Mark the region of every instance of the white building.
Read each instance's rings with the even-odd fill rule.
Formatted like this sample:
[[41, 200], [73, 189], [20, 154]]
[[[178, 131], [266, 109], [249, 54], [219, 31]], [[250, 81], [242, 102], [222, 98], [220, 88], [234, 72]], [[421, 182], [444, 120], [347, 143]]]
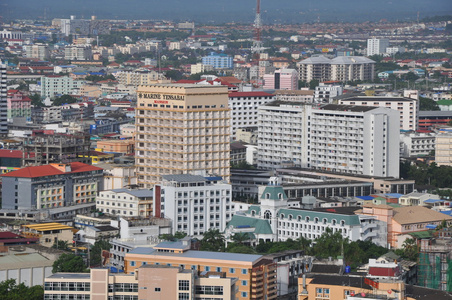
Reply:
[[309, 135], [310, 129], [308, 123], [312, 113], [312, 105], [298, 102], [282, 102], [276, 101], [260, 107], [259, 106], [258, 127], [258, 159], [257, 163], [260, 168], [274, 169], [284, 167], [310, 167], [309, 158]]
[[275, 100], [288, 101], [297, 101], [301, 102], [312, 103], [314, 100], [314, 91], [306, 88], [302, 88], [301, 90], [276, 90], [275, 93]]
[[403, 53], [405, 52], [405, 48], [403, 47], [397, 46], [393, 46], [391, 47], [387, 47], [386, 50], [386, 54], [391, 55], [398, 53]]
[[135, 185], [137, 184], [137, 179], [135, 166], [130, 164], [111, 164], [105, 163], [107, 164], [96, 164], [104, 170], [104, 190], [111, 190], [125, 187]]
[[376, 107], [384, 107], [399, 111], [400, 115], [400, 130], [417, 130], [418, 123], [418, 119], [419, 107], [417, 98], [397, 97], [388, 97], [366, 96], [359, 96], [357, 97], [353, 97], [341, 99], [338, 102], [338, 104], [350, 105], [354, 105]]
[[335, 97], [339, 96], [343, 94], [343, 87], [340, 85], [336, 85], [320, 83], [319, 86], [315, 87], [314, 98], [314, 102], [319, 103], [331, 103], [331, 100]]
[[231, 138], [235, 140], [236, 138], [236, 133], [237, 129], [242, 128], [255, 127], [258, 123], [258, 107], [265, 104], [270, 102], [274, 100], [274, 95], [264, 92], [230, 92], [229, 95], [228, 105], [231, 110]]
[[386, 52], [386, 48], [389, 47], [389, 39], [382, 39], [372, 38], [367, 40], [367, 56], [377, 55], [381, 55], [385, 53]]
[[92, 52], [91, 47], [89, 47], [78, 45], [73, 45], [65, 47], [64, 52], [64, 56], [65, 60], [72, 60], [70, 61], [77, 60], [91, 60], [92, 58]]
[[0, 59], [0, 136], [5, 136], [8, 134], [7, 117], [7, 84], [6, 65], [2, 63]]
[[148, 217], [152, 215], [152, 204], [153, 194], [152, 190], [144, 189], [137, 189], [133, 190], [125, 189], [117, 189], [113, 190], [106, 190], [100, 192], [96, 199], [96, 209], [104, 213], [119, 216], [131, 217], [133, 216]]
[[60, 95], [68, 95], [75, 94], [77, 90], [81, 88], [85, 81], [79, 80], [74, 80], [70, 77], [66, 76], [47, 76], [45, 77], [41, 77], [41, 98], [45, 98], [48, 97], [53, 98]]
[[221, 232], [225, 231], [226, 224], [231, 218], [233, 213], [232, 202], [232, 186], [222, 181], [221, 177], [205, 177], [197, 175], [183, 174], [177, 175], [166, 175], [162, 176], [163, 180], [161, 184], [155, 185], [154, 190], [154, 201], [153, 208], [155, 216], [168, 218], [172, 220], [172, 233], [179, 232], [184, 232], [188, 235], [198, 237], [202, 236], [204, 232], [212, 228], [217, 229]]
[[440, 131], [438, 135], [436, 136], [435, 145], [435, 161], [438, 166], [444, 165], [448, 166], [452, 166], [452, 129], [445, 129]]
[[214, 69], [212, 65], [207, 65], [200, 63], [196, 63], [198, 64], [192, 64], [191, 66], [191, 70], [190, 74], [195, 74], [207, 72], [209, 71], [213, 71]]
[[312, 105], [289, 102], [274, 102], [260, 108], [258, 138], [258, 167], [274, 169], [284, 167], [308, 167], [327, 171], [385, 177], [392, 176], [398, 178], [399, 174], [399, 143], [398, 112], [390, 109], [373, 107], [336, 105], [331, 104], [315, 109]]
[[401, 157], [424, 156], [428, 155], [435, 150], [435, 141], [436, 133], [424, 133], [409, 131], [411, 132], [400, 132], [401, 151], [400, 153]]
[[321, 55], [319, 56], [311, 56], [311, 57], [301, 61], [297, 64], [298, 66], [299, 80], [309, 82], [312, 80], [318, 80], [321, 82], [330, 80], [330, 76], [331, 72], [330, 64], [331, 60]]
[[24, 47], [26, 52], [26, 57], [29, 58], [36, 58], [40, 60], [45, 60], [50, 57], [49, 56], [50, 54], [48, 46], [45, 44], [36, 44], [32, 45], [28, 45]]

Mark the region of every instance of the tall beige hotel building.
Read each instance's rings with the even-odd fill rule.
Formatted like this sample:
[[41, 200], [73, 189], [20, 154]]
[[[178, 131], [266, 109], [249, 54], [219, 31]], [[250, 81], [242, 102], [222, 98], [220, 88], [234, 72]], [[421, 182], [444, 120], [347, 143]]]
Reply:
[[230, 124], [230, 112], [228, 106], [228, 91], [226, 86], [205, 86], [186, 84], [156, 84], [147, 86], [139, 86], [137, 90], [136, 129], [136, 147], [135, 151], [138, 183], [141, 188], [151, 188], [160, 181], [162, 175], [191, 173], [195, 171], [205, 171], [210, 176], [220, 176], [229, 182], [230, 176], [230, 157], [229, 146]]

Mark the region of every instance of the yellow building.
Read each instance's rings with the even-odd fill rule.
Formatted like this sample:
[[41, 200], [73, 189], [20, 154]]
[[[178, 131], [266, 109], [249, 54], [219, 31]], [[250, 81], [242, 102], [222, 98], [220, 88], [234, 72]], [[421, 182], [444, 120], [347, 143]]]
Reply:
[[93, 165], [101, 163], [104, 163], [113, 161], [114, 157], [114, 154], [110, 153], [106, 153], [98, 151], [90, 151], [89, 155], [80, 155], [77, 157], [87, 157], [91, 159], [91, 164]]
[[196, 170], [206, 170], [208, 174], [222, 177], [228, 181], [230, 176], [229, 138], [230, 130], [230, 114], [228, 106], [228, 91], [226, 86], [205, 86], [186, 84], [161, 84], [149, 86], [140, 86], [137, 91], [136, 126], [136, 159], [138, 182], [139, 186], [145, 188], [152, 188], [154, 184], [159, 183], [162, 175], [179, 174], [186, 174]]
[[235, 294], [236, 299], [276, 299], [277, 295], [276, 264], [260, 255], [210, 252], [204, 251], [189, 250], [190, 246], [182, 242], [163, 242], [152, 248], [146, 247], [139, 247], [126, 254], [125, 259], [125, 274], [135, 274], [139, 268], [144, 265], [164, 266], [173, 267], [180, 267], [186, 270], [192, 270], [199, 274], [213, 272], [224, 273], [226, 278], [235, 278], [238, 280], [237, 285], [237, 290]]
[[109, 153], [114, 153], [131, 154], [134, 152], [135, 142], [134, 140], [98, 140], [97, 142], [97, 146], [96, 151], [99, 151]]
[[64, 241], [71, 245], [73, 240], [73, 235], [79, 230], [72, 227], [58, 223], [42, 223], [38, 224], [22, 225], [22, 235], [28, 238], [40, 238], [40, 244], [46, 247], [52, 247], [56, 241]]

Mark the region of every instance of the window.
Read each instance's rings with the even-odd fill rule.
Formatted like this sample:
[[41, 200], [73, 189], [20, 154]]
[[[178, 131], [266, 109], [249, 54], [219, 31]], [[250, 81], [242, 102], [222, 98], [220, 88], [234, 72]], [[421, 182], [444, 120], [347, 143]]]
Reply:
[[247, 292], [241, 292], [241, 296], [244, 298], [248, 297]]
[[178, 298], [178, 300], [189, 300], [190, 298], [189, 293], [179, 293]]
[[190, 290], [189, 281], [187, 280], [179, 280], [179, 290], [187, 291]]
[[221, 272], [221, 267], [216, 267], [216, 272]]
[[136, 266], [136, 262], [135, 261], [131, 261], [130, 264], [132, 267], [135, 266]]
[[205, 271], [209, 272], [210, 271], [210, 267], [208, 266], [206, 266], [205, 269]]
[[242, 286], [247, 286], [247, 281], [246, 280], [242, 280]]
[[229, 273], [234, 274], [235, 273], [235, 269], [234, 268], [230, 268], [229, 271]]
[[161, 290], [161, 288], [157, 287], [155, 288], [155, 292], [160, 292]]
[[242, 269], [242, 273], [241, 271], [242, 274], [247, 274], [247, 269]]

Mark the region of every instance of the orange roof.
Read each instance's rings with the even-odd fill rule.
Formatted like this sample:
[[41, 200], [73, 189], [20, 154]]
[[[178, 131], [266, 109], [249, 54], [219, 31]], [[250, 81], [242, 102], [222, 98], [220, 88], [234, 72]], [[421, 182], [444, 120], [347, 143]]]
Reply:
[[64, 172], [55, 167], [56, 164], [37, 166], [26, 167], [19, 170], [10, 172], [1, 176], [8, 177], [30, 178], [39, 177], [57, 175], [85, 172], [103, 170], [102, 168], [96, 167], [86, 164], [79, 162], [73, 162], [69, 164], [71, 167], [71, 172]]

